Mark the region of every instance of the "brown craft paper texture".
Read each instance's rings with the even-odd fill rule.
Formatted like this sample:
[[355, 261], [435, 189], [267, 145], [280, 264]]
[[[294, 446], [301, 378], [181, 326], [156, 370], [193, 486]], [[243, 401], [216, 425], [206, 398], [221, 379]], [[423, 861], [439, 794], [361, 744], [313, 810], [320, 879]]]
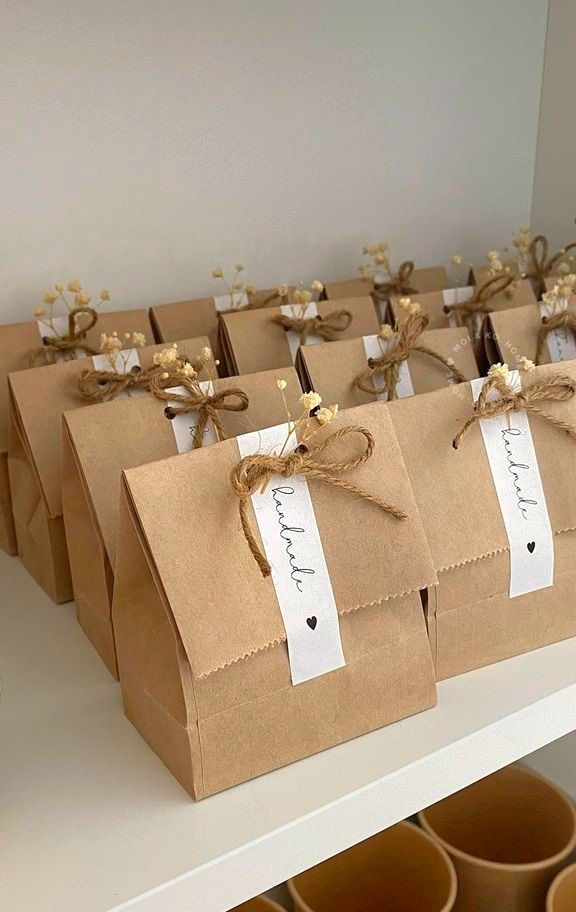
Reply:
[[[121, 471], [178, 454], [172, 423], [164, 414], [165, 403], [148, 394], [101, 404], [91, 409], [75, 409], [64, 414], [63, 492], [63, 512], [69, 551], [74, 593], [80, 623], [111, 672], [118, 676], [111, 613], [119, 513]], [[227, 389], [240, 389], [248, 395], [249, 405], [245, 412], [219, 411], [227, 438], [281, 423], [286, 417], [281, 395], [277, 387], [275, 372], [214, 380], [215, 393]], [[281, 374], [287, 383], [284, 395], [293, 415], [302, 409], [298, 402], [301, 390], [295, 370], [289, 367]], [[192, 354], [208, 343], [204, 338], [179, 343], [179, 348]]]
[[[530, 280], [525, 278], [520, 280], [512, 287], [498, 294], [491, 298], [489, 303], [491, 310], [496, 311], [509, 309], [515, 307], [519, 307], [535, 303], [537, 299]], [[491, 272], [489, 267], [478, 267], [474, 266], [471, 271], [473, 282], [476, 286], [485, 284], [492, 276]]]
[[[62, 363], [21, 371], [9, 376], [11, 421], [8, 460], [18, 551], [26, 568], [56, 602], [72, 600], [72, 589], [62, 513], [61, 415], [68, 409], [91, 406], [91, 402], [82, 397], [78, 388], [78, 381], [83, 371], [92, 368], [92, 359], [78, 359]], [[138, 349], [141, 366], [145, 368], [151, 365], [154, 352], [163, 350], [164, 344]], [[141, 311], [142, 316], [142, 332], [147, 314]], [[137, 317], [131, 323], [139, 328]]]
[[[273, 321], [274, 316], [282, 314], [279, 307], [222, 316], [220, 325], [222, 346], [230, 372], [241, 374], [286, 367], [292, 365], [292, 360], [286, 330]], [[324, 317], [339, 310], [348, 310], [352, 315], [352, 322], [349, 328], [338, 334], [339, 339], [347, 339], [377, 333], [379, 326], [371, 298], [365, 296], [338, 301], [336, 305], [331, 301], [322, 300], [316, 304], [319, 316]]]
[[[447, 288], [448, 280], [445, 268], [441, 266], [414, 269], [410, 279], [410, 285], [421, 293]], [[350, 297], [363, 296], [371, 293], [373, 289], [373, 282], [359, 278], [355, 278], [336, 282], [330, 282], [325, 285], [326, 297], [331, 300]]]
[[[347, 425], [361, 425], [373, 434], [376, 445], [373, 457], [345, 477], [363, 490], [386, 498], [409, 514], [406, 520], [395, 520], [374, 505], [327, 484], [310, 479], [309, 487], [338, 611], [346, 666], [297, 686], [292, 686], [283, 624], [271, 577], [263, 579], [240, 528], [237, 499], [230, 486], [230, 473], [239, 460], [238, 444], [232, 440], [125, 472], [125, 487], [118, 544], [113, 614], [125, 708], [129, 718], [193, 797], [201, 798], [431, 706], [435, 701], [432, 669], [419, 590], [436, 583], [427, 544], [385, 404], [373, 404], [342, 413], [316, 437]], [[359, 454], [359, 442], [348, 438], [338, 441], [334, 458], [346, 460]]]
[[[576, 617], [572, 596], [576, 539], [576, 487], [573, 482], [576, 442], [541, 418], [531, 415], [529, 419], [554, 536], [555, 558], [555, 586], [509, 600], [509, 545], [479, 424], [469, 430], [456, 451], [451, 442], [473, 410], [473, 399], [469, 384], [459, 386], [389, 403], [389, 408], [416, 497], [439, 579], [439, 587], [429, 593], [428, 620], [432, 647], [440, 680], [576, 634]], [[548, 365], [520, 375], [524, 387], [549, 374], [567, 374], [576, 378], [576, 361], [557, 365]], [[565, 402], [543, 402], [545, 411], [576, 425], [576, 400]]]
[[[7, 378], [9, 373], [31, 368], [31, 355], [42, 346], [37, 320], [20, 323], [0, 325], [0, 548], [11, 554], [17, 554], [16, 536], [13, 519], [7, 460], [9, 428], [9, 402]], [[98, 320], [94, 328], [87, 333], [86, 344], [98, 351], [101, 332], [111, 333], [114, 329], [120, 332], [142, 331], [151, 342], [153, 335], [147, 312], [143, 310], [108, 312], [98, 313]], [[79, 321], [81, 326], [84, 318], [80, 316]]]
[[[298, 366], [303, 386], [320, 394], [326, 403], [337, 402], [340, 408], [348, 408], [376, 401], [376, 397], [358, 388], [354, 382], [356, 377], [367, 369], [367, 360], [362, 338], [324, 345], [304, 346], [299, 351]], [[469, 334], [466, 329], [457, 329], [425, 331], [421, 337], [422, 343], [447, 359], [452, 358], [455, 366], [468, 379], [473, 379], [479, 375]], [[413, 352], [408, 359], [408, 365], [415, 394], [432, 391], [449, 385], [451, 375], [445, 366], [426, 355], [418, 352]], [[382, 377], [378, 376], [376, 381], [382, 385]]]
[[[542, 320], [538, 304], [492, 314], [486, 320], [483, 329], [483, 337], [486, 356], [490, 363], [502, 362], [507, 363], [512, 367], [516, 366], [519, 358], [523, 356], [531, 360], [535, 360], [538, 346], [539, 333], [542, 326]], [[543, 363], [550, 363], [551, 359], [547, 343], [543, 352]], [[576, 299], [572, 298], [572, 310], [576, 303]]]
[[[164, 304], [153, 306], [150, 310], [150, 318], [158, 341], [173, 342], [179, 339], [196, 337], [202, 335], [207, 336], [215, 358], [222, 361], [223, 357], [218, 336], [219, 316], [214, 303], [214, 297], [209, 297], [198, 299]], [[257, 290], [250, 298], [255, 304], [259, 304], [275, 293], [275, 289]]]

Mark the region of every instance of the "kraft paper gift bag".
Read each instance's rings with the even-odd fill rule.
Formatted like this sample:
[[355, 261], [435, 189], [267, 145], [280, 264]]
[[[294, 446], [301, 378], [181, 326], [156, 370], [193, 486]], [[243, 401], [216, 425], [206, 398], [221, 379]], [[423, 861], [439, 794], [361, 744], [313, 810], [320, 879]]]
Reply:
[[150, 318], [158, 341], [172, 342], [185, 338], [190, 338], [204, 335], [208, 337], [216, 359], [222, 361], [223, 356], [218, 335], [219, 314], [230, 312], [246, 312], [263, 307], [272, 306], [278, 303], [278, 293], [276, 289], [256, 290], [247, 297], [244, 292], [235, 295], [233, 303], [229, 294], [152, 306], [150, 310]]
[[386, 405], [381, 403], [341, 412], [303, 447], [291, 437], [283, 454], [274, 456], [287, 438], [285, 424], [125, 472], [116, 568], [113, 616], [126, 715], [196, 800], [427, 708], [435, 703], [434, 682], [420, 591], [436, 583], [430, 555]]
[[370, 402], [419, 394], [477, 377], [478, 372], [470, 337], [466, 329], [418, 331], [409, 336], [402, 328], [389, 339], [374, 335], [332, 344], [301, 347], [297, 362], [303, 385], [308, 389], [321, 391], [326, 401], [338, 403], [340, 408], [348, 408]]
[[55, 335], [56, 330], [64, 336], [68, 333], [68, 316], [54, 318], [51, 325], [44, 319], [0, 326], [0, 547], [10, 554], [17, 554], [16, 534], [13, 520], [8, 468], [9, 398], [7, 380], [8, 374], [30, 368], [34, 363], [39, 365], [70, 357], [84, 357], [91, 351], [97, 352], [101, 332], [140, 330], [152, 340], [152, 332], [146, 311], [128, 311], [96, 313], [98, 323], [94, 323], [93, 309], [76, 308], [72, 318], [79, 346], [70, 351], [59, 352], [44, 344], [42, 339]]
[[[276, 424], [286, 416], [276, 381], [276, 374], [272, 372], [225, 379], [188, 381], [184, 388], [176, 374], [173, 381], [178, 395], [184, 397], [183, 401], [170, 400], [172, 386], [168, 380], [162, 380], [164, 400], [151, 394], [103, 403], [89, 410], [82, 408], [64, 412], [63, 493], [63, 514], [79, 622], [112, 674], [118, 675], [111, 613], [118, 526], [121, 471], [191, 450], [201, 439], [203, 446], [215, 443], [220, 437], [229, 438]], [[301, 391], [296, 372], [291, 368], [282, 371], [287, 384], [284, 395], [292, 414], [298, 414]], [[190, 340], [178, 346], [193, 354], [196, 348]], [[201, 438], [195, 436], [201, 419], [206, 422]], [[169, 403], [181, 410], [173, 416]], [[199, 339], [197, 349], [207, 342]]]
[[373, 295], [379, 309], [379, 317], [382, 322], [385, 318], [385, 314], [380, 307], [381, 302], [385, 301], [394, 295], [413, 294], [419, 294], [434, 291], [439, 291], [448, 285], [448, 278], [444, 266], [418, 268], [414, 268], [414, 264], [408, 262], [400, 265], [395, 281], [389, 282], [383, 281], [379, 283], [370, 277], [358, 278], [326, 283], [325, 288], [326, 297], [331, 300], [358, 296]]
[[[84, 371], [106, 366], [106, 356], [101, 354], [89, 359], [78, 359], [9, 374], [10, 404], [10, 425], [8, 463], [17, 541], [19, 554], [28, 571], [56, 602], [70, 601], [73, 597], [69, 563], [62, 516], [61, 417], [64, 410], [91, 405], [91, 400], [80, 395], [79, 382]], [[128, 371], [140, 363], [143, 370], [152, 366], [154, 353], [165, 348], [160, 345], [122, 351], [118, 360], [119, 371], [125, 358]], [[143, 325], [148, 315], [144, 310], [130, 315], [131, 325]]]
[[440, 584], [428, 601], [428, 626], [439, 680], [576, 635], [576, 612], [572, 593], [576, 579], [574, 564], [576, 544], [576, 487], [573, 482], [573, 468], [576, 455], [576, 362], [521, 372], [492, 368], [488, 378], [388, 404], [427, 534]]
[[221, 343], [229, 369], [235, 375], [285, 367], [294, 364], [299, 346], [340, 339], [349, 339], [378, 332], [379, 325], [370, 297], [359, 297], [338, 301], [337, 305], [327, 300], [312, 302], [304, 306], [287, 304], [277, 308], [269, 308], [248, 312], [222, 315], [220, 326]]
[[512, 366], [517, 365], [524, 357], [538, 364], [556, 363], [576, 359], [576, 298], [572, 298], [570, 304], [564, 308], [551, 313], [544, 302], [517, 309], [490, 314], [483, 328], [483, 335], [486, 357], [490, 363], [505, 362]]

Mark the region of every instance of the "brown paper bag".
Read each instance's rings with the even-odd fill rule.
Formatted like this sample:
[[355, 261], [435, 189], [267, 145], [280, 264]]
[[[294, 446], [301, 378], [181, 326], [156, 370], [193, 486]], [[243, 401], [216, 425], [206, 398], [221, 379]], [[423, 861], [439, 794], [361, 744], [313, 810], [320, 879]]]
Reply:
[[[497, 295], [490, 299], [490, 306], [493, 311], [505, 310], [514, 307], [519, 307], [534, 303], [537, 299], [530, 280], [526, 278], [520, 278], [515, 284], [499, 295]], [[473, 266], [471, 272], [472, 280], [476, 286], [481, 285], [488, 281], [491, 277], [490, 267], [486, 266]]]
[[[304, 346], [300, 349], [297, 364], [303, 386], [308, 390], [316, 390], [322, 395], [325, 401], [338, 403], [340, 408], [348, 408], [374, 401], [377, 396], [358, 388], [354, 380], [366, 371], [368, 352], [380, 351], [377, 337], [371, 336], [366, 339], [357, 339], [334, 343], [329, 347], [325, 345]], [[479, 375], [469, 334], [466, 329], [456, 328], [445, 330], [433, 330], [422, 333], [419, 342], [447, 360], [451, 359], [454, 365], [467, 380]], [[455, 381], [450, 369], [440, 362], [423, 353], [413, 351], [407, 361], [407, 378], [403, 376], [397, 385], [396, 393], [399, 397], [427, 392], [447, 386]], [[378, 375], [377, 382], [382, 386], [382, 376]], [[388, 398], [384, 393], [379, 398]]]
[[[410, 278], [410, 285], [417, 291], [413, 293], [423, 293], [447, 288], [448, 282], [447, 274], [444, 266], [415, 268]], [[326, 297], [331, 300], [368, 295], [373, 291], [373, 282], [362, 278], [355, 278], [336, 282], [328, 282], [325, 286]]]
[[[372, 456], [342, 477], [367, 493], [389, 499], [407, 513], [407, 519], [394, 519], [381, 508], [333, 485], [310, 479], [308, 487], [331, 584], [346, 665], [294, 686], [276, 585], [291, 584], [289, 559], [275, 564], [272, 577], [263, 578], [241, 529], [237, 496], [231, 488], [230, 474], [239, 463], [240, 441], [231, 440], [126, 472], [118, 542], [113, 616], [125, 710], [130, 719], [186, 789], [196, 800], [431, 706], [436, 697], [419, 590], [435, 584], [428, 548], [385, 404], [372, 404], [342, 413], [315, 437], [316, 442], [343, 428], [361, 425], [373, 435], [375, 446]], [[326, 458], [347, 461], [360, 455], [358, 435], [331, 443]], [[256, 515], [248, 501], [248, 522], [258, 542]], [[313, 616], [300, 633], [316, 630]], [[270, 496], [285, 496], [277, 489], [267, 486]], [[300, 610], [291, 589], [294, 612]], [[289, 530], [297, 534], [298, 519]]]
[[[414, 491], [439, 577], [439, 587], [430, 593], [427, 611], [430, 636], [439, 680], [576, 635], [576, 615], [573, 602], [576, 515], [576, 488], [572, 480], [576, 441], [541, 417], [530, 415], [529, 420], [553, 534], [555, 558], [554, 586], [510, 599], [510, 547], [479, 423], [471, 427], [456, 451], [452, 441], [472, 413], [473, 397], [469, 384], [460, 385], [388, 404]], [[547, 377], [567, 374], [576, 379], [576, 361], [546, 366], [522, 374], [523, 389]], [[540, 404], [547, 413], [576, 425], [576, 397], [562, 402], [544, 400]]]
[[[299, 341], [296, 333], [288, 332], [274, 320], [283, 314], [280, 308], [267, 308], [262, 310], [225, 315], [221, 316], [220, 329], [221, 343], [230, 372], [241, 374], [286, 367], [294, 363]], [[331, 320], [332, 316], [344, 311], [351, 316], [350, 325], [346, 327], [346, 318], [338, 317], [333, 324], [339, 327], [335, 334], [338, 339], [349, 339], [378, 332], [379, 326], [372, 301], [368, 296], [339, 301], [337, 306], [326, 300], [309, 305], [305, 315], [312, 317], [316, 314], [325, 320]], [[307, 340], [306, 345], [323, 340], [312, 334]], [[294, 316], [299, 313], [296, 305], [293, 310]]]
[[[79, 622], [113, 675], [118, 675], [111, 614], [117, 535], [121, 471], [178, 454], [184, 446], [176, 438], [175, 423], [179, 419], [169, 420], [165, 414], [166, 403], [147, 393], [146, 395], [103, 403], [91, 409], [79, 408], [64, 413], [63, 492], [63, 514]], [[248, 406], [244, 411], [219, 411], [226, 438], [280, 423], [286, 414], [273, 372], [213, 381], [212, 387], [215, 393], [241, 388], [248, 398]], [[282, 372], [288, 386], [283, 393], [293, 415], [302, 410], [298, 403], [301, 390], [295, 370], [289, 367]], [[181, 350], [194, 351], [193, 341], [178, 344]], [[189, 426], [195, 415], [182, 415], [183, 422]], [[190, 431], [184, 444], [191, 450], [193, 439]], [[207, 341], [203, 339], [198, 342], [198, 349]]]
[[[540, 347], [539, 343], [543, 326], [543, 319], [548, 313], [543, 303], [491, 314], [486, 320], [483, 329], [483, 339], [486, 357], [490, 363], [503, 362], [515, 367], [522, 357], [544, 364], [576, 359], [576, 336], [569, 327], [559, 327], [546, 334], [544, 343]], [[576, 298], [571, 299], [570, 312], [576, 314]]]
[[[89, 360], [83, 358], [58, 364], [21, 371], [9, 375], [11, 421], [8, 460], [13, 507], [19, 556], [30, 573], [57, 603], [72, 600], [72, 584], [62, 516], [61, 465], [61, 416], [64, 410], [90, 405], [91, 401], [81, 397], [77, 383]], [[143, 368], [151, 366], [154, 352], [161, 350], [166, 346], [158, 345], [138, 349], [139, 359]], [[131, 315], [131, 326], [145, 326], [148, 312], [138, 311]]]
[[[40, 319], [26, 322], [0, 325], [0, 548], [11, 554], [17, 554], [16, 534], [14, 527], [8, 472], [9, 398], [7, 380], [8, 374], [30, 368], [32, 355], [42, 346], [42, 335], [46, 332], [46, 328]], [[137, 330], [142, 331], [152, 342], [152, 330], [145, 310], [98, 313], [98, 323], [87, 334], [85, 341], [87, 346], [97, 351], [101, 332]], [[79, 317], [79, 324], [84, 325], [85, 317]]]
[[[220, 296], [156, 305], [150, 309], [150, 317], [157, 341], [174, 342], [180, 339], [197, 337], [203, 335], [207, 336], [216, 359], [223, 361], [223, 356], [218, 335], [219, 313], [228, 310], [231, 302], [228, 295]], [[278, 302], [277, 289], [265, 289], [257, 291], [250, 295], [250, 304], [257, 309], [263, 306], [275, 306]], [[238, 302], [238, 312], [244, 312], [244, 296], [242, 302]]]

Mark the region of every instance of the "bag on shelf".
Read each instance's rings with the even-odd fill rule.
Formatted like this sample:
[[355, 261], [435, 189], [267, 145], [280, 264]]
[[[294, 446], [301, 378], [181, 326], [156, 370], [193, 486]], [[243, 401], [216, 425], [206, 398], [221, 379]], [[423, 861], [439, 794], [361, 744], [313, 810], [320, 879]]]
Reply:
[[222, 315], [220, 323], [220, 340], [229, 372], [236, 374], [250, 373], [290, 366], [294, 364], [299, 346], [340, 339], [349, 339], [377, 332], [379, 325], [371, 298], [365, 296], [338, 301], [336, 307], [333, 302], [325, 300], [310, 303], [302, 308], [298, 305], [290, 304], [247, 312]]
[[[435, 291], [439, 291], [447, 286], [448, 280], [446, 270], [442, 265], [434, 267], [416, 268], [406, 272], [405, 281], [400, 281], [397, 287], [390, 289], [390, 295], [419, 294]], [[326, 297], [330, 300], [353, 297], [371, 295], [374, 291], [374, 282], [367, 278], [356, 278], [334, 282], [328, 282], [325, 286]], [[381, 312], [379, 316], [381, 322], [385, 319], [385, 313]]]
[[[170, 388], [162, 390], [163, 400], [151, 394], [103, 403], [92, 409], [79, 408], [64, 413], [63, 489], [63, 514], [79, 622], [112, 674], [118, 675], [111, 613], [117, 541], [121, 474], [123, 470], [189, 451], [201, 440], [203, 446], [273, 425], [284, 419], [285, 413], [274, 374], [264, 373], [229, 379], [202, 380], [202, 375], [187, 388], [177, 385], [174, 390], [181, 399], [171, 399]], [[301, 390], [294, 368], [283, 370], [287, 385], [284, 393], [288, 407], [296, 414]], [[208, 342], [205, 338], [178, 344], [192, 357]], [[180, 410], [176, 415], [169, 410], [172, 406]]]
[[[10, 427], [8, 461], [18, 552], [28, 570], [56, 603], [73, 599], [72, 583], [62, 513], [62, 414], [65, 410], [91, 405], [91, 400], [80, 395], [79, 382], [83, 371], [104, 367], [105, 354], [92, 357], [12, 373], [9, 377], [11, 422]], [[139, 362], [143, 370], [152, 366], [154, 353], [165, 346], [159, 345], [127, 350], [119, 353], [127, 358], [128, 369]], [[130, 312], [128, 325], [142, 327], [136, 332], [145, 331], [147, 320], [147, 311]], [[122, 327], [122, 319], [117, 319], [114, 325]]]
[[132, 723], [196, 800], [435, 705], [434, 678], [420, 592], [437, 582], [425, 537], [386, 405], [374, 404], [340, 413], [303, 447], [290, 437], [283, 456], [273, 456], [287, 440], [286, 424], [124, 472], [113, 616], [125, 710]]
[[576, 488], [572, 480], [576, 453], [576, 396], [576, 362], [505, 374], [502, 368], [492, 368], [490, 377], [388, 404], [440, 580], [437, 589], [431, 591], [427, 606], [429, 632], [439, 680], [576, 635], [576, 615], [573, 598], [576, 537]]
[[[425, 330], [409, 338], [401, 333], [388, 340], [375, 335], [336, 343], [332, 346], [321, 345], [301, 347], [297, 363], [303, 386], [307, 389], [322, 391], [327, 400], [339, 403], [340, 408], [348, 408], [379, 400], [404, 397], [426, 392], [477, 377], [479, 373], [468, 330], [457, 328], [445, 330]], [[395, 392], [389, 397], [391, 388]]]
[[[39, 365], [62, 357], [69, 357], [70, 353], [60, 354], [43, 345], [43, 339], [50, 335], [50, 327], [44, 318], [20, 323], [0, 325], [0, 547], [9, 554], [17, 554], [16, 530], [14, 526], [8, 469], [9, 401], [7, 374], [31, 368], [33, 363]], [[74, 358], [81, 358], [98, 351], [99, 341], [101, 332], [140, 330], [152, 338], [152, 332], [146, 310], [132, 310], [134, 311], [98, 312], [96, 324], [87, 312], [80, 314], [75, 318], [80, 346], [73, 351]], [[68, 317], [58, 317], [55, 322], [64, 334], [68, 328]]]

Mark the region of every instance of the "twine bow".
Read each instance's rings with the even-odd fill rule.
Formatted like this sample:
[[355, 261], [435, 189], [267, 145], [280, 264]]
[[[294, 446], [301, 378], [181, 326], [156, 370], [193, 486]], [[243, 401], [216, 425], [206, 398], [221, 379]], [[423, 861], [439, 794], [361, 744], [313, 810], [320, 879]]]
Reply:
[[[355, 385], [365, 392], [376, 395], [387, 393], [389, 401], [397, 398], [396, 390], [401, 363], [407, 360], [413, 352], [419, 352], [428, 356], [445, 366], [458, 383], [462, 382], [466, 379], [459, 370], [442, 355], [419, 342], [422, 332], [427, 328], [429, 321], [429, 316], [421, 310], [411, 315], [400, 325], [394, 341], [389, 350], [382, 353], [381, 358], [368, 358], [368, 367], [365, 371], [355, 378]], [[378, 375], [382, 377], [382, 386], [377, 386], [375, 379]]]
[[[219, 413], [221, 411], [245, 411], [249, 405], [249, 398], [244, 391], [234, 388], [224, 389], [211, 395], [203, 392], [197, 379], [193, 380], [185, 376], [172, 376], [169, 380], [158, 374], [151, 382], [150, 391], [158, 400], [179, 404], [167, 406], [164, 411], [167, 418], [172, 419], [181, 414], [198, 413], [198, 418], [193, 439], [193, 448], [202, 448], [204, 434], [208, 421], [212, 422], [218, 441], [224, 440], [226, 435]], [[166, 387], [170, 383], [184, 387], [186, 393], [167, 392]]]
[[340, 333], [344, 332], [351, 326], [353, 319], [352, 313], [347, 310], [340, 310], [329, 313], [325, 316], [306, 317], [289, 317], [282, 314], [275, 315], [272, 320], [286, 330], [298, 333], [300, 345], [304, 345], [310, 335], [317, 335], [325, 341], [335, 341]]
[[572, 311], [568, 310], [564, 310], [549, 317], [546, 316], [542, 318], [542, 323], [539, 331], [536, 358], [535, 363], [540, 366], [543, 362], [548, 335], [558, 329], [565, 328], [573, 333], [576, 338], [576, 314]]
[[[375, 444], [373, 436], [367, 429], [356, 426], [347, 426], [335, 431], [318, 444], [309, 448], [305, 445], [298, 446], [293, 452], [282, 455], [266, 454], [256, 454], [244, 457], [233, 469], [231, 475], [232, 488], [239, 499], [239, 512], [242, 529], [251, 552], [263, 576], [270, 576], [271, 568], [254, 535], [250, 525], [248, 504], [250, 496], [258, 491], [263, 492], [270, 480], [275, 476], [288, 479], [296, 475], [303, 475], [311, 479], [316, 479], [349, 492], [355, 496], [374, 504], [395, 519], [404, 519], [408, 516], [398, 508], [375, 496], [363, 491], [342, 477], [341, 473], [353, 470], [367, 461], [372, 455]], [[324, 450], [330, 445], [345, 437], [360, 434], [364, 439], [364, 451], [357, 457], [342, 461], [329, 462], [320, 458]]]
[[[31, 366], [36, 366], [42, 358], [46, 363], [51, 363], [49, 356], [51, 353], [55, 358], [60, 354], [71, 352], [74, 358], [74, 349], [81, 349], [86, 355], [95, 354], [94, 350], [85, 343], [86, 335], [96, 324], [98, 317], [97, 313], [93, 308], [85, 306], [71, 308], [68, 315], [68, 330], [65, 335], [52, 337], [48, 336], [42, 337], [42, 347], [34, 351], [31, 356]], [[89, 320], [86, 326], [80, 326], [76, 318], [83, 314], [88, 315]]]
[[160, 366], [154, 365], [147, 369], [143, 369], [138, 365], [134, 365], [129, 372], [123, 373], [113, 370], [83, 370], [78, 382], [79, 390], [83, 397], [93, 402], [104, 402], [113, 400], [126, 391], [148, 390], [153, 379], [163, 370]]
[[477, 314], [491, 314], [490, 300], [502, 292], [507, 292], [511, 295], [511, 287], [518, 278], [511, 274], [496, 275], [475, 288], [472, 296], [468, 301], [444, 306], [444, 313], [454, 316], [457, 326], [461, 327], [466, 326], [474, 338], [477, 334], [474, 324], [474, 319]]
[[527, 277], [542, 285], [545, 278], [552, 274], [556, 266], [564, 257], [568, 251], [576, 247], [576, 242], [572, 243], [558, 251], [555, 255], [549, 257], [549, 243], [547, 239], [544, 235], [539, 235], [534, 237], [530, 244], [527, 258], [528, 260], [529, 271]]
[[[481, 419], [490, 419], [525, 409], [530, 414], [537, 415], [564, 432], [576, 440], [576, 427], [543, 410], [537, 403], [544, 401], [567, 401], [573, 398], [576, 393], [576, 380], [569, 376], [554, 375], [538, 380], [525, 390], [517, 391], [510, 388], [502, 376], [496, 375], [487, 379], [475, 404], [471, 415], [453, 440], [453, 447], [457, 450], [464, 435], [471, 426]], [[499, 392], [499, 398], [491, 400], [487, 397], [492, 390]]]
[[396, 275], [391, 276], [387, 281], [380, 283], [375, 282], [373, 296], [379, 301], [388, 301], [392, 295], [398, 295], [403, 296], [417, 293], [417, 289], [411, 286], [411, 278], [414, 271], [415, 265], [413, 261], [404, 261], [400, 265]]

